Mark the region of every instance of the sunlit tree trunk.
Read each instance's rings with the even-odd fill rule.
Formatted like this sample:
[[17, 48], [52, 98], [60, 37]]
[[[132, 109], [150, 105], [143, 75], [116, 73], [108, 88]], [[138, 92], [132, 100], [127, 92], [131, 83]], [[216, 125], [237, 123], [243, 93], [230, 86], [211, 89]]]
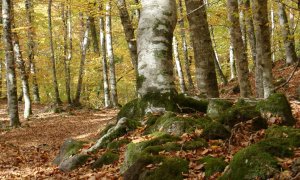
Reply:
[[[272, 66], [271, 53], [270, 31], [269, 27], [268, 12], [268, 5], [267, 0], [253, 0], [253, 7], [254, 19], [257, 47], [257, 61], [258, 63], [256, 68], [262, 71], [255, 75], [257, 75], [263, 79], [263, 89], [264, 95], [263, 97], [267, 98], [272, 92], [274, 87], [273, 86]], [[259, 89], [259, 93], [261, 93], [261, 90]], [[261, 96], [261, 94], [258, 95]]]
[[112, 105], [115, 107], [119, 106], [118, 105], [117, 86], [115, 68], [115, 64], [114, 57], [112, 39], [112, 33], [111, 28], [112, 30], [111, 24], [112, 26], [111, 19], [111, 1], [110, 1], [106, 3], [106, 44], [107, 54], [109, 61], [110, 83], [110, 94]]
[[245, 14], [245, 4], [244, 0], [238, 0], [239, 12], [240, 30], [241, 28], [242, 37], [245, 47], [246, 50], [247, 48], [247, 39], [246, 26], [245, 17], [246, 19]]
[[163, 94], [175, 92], [175, 88], [173, 75], [172, 54], [172, 42], [173, 32], [175, 28], [176, 24], [177, 17], [176, 6], [176, 2], [172, 0], [151, 0], [153, 1], [145, 0], [141, 0], [142, 6], [141, 15], [138, 28], [137, 40], [138, 46], [138, 61], [139, 78], [138, 84], [139, 94], [141, 98], [148, 94], [154, 93], [158, 93]]
[[81, 47], [81, 59], [80, 64], [78, 77], [77, 88], [75, 98], [73, 103], [76, 105], [79, 105], [80, 103], [80, 99], [82, 91], [82, 87], [84, 72], [84, 68], [86, 59], [86, 55], [90, 39], [89, 40], [90, 22], [90, 18], [87, 18], [86, 28], [85, 31], [84, 36], [82, 40]]
[[227, 0], [228, 16], [228, 18], [231, 24], [230, 31], [231, 41], [233, 46], [237, 72], [238, 80], [240, 88], [240, 96], [243, 97], [248, 97], [251, 95], [251, 91], [249, 77], [248, 63], [247, 56], [247, 52], [243, 41], [242, 36], [241, 28], [239, 20], [239, 16], [235, 15], [239, 13], [238, 7], [238, 3], [237, 0]]
[[186, 89], [184, 77], [181, 64], [180, 59], [179, 53], [178, 50], [178, 42], [175, 35], [174, 37], [173, 35], [173, 50], [174, 56], [176, 67], [177, 72], [178, 76], [179, 82], [181, 93], [185, 93], [186, 91]]
[[93, 41], [93, 49], [96, 54], [99, 55], [100, 53], [99, 43], [97, 31], [95, 22], [95, 18], [91, 16], [89, 17], [90, 21], [91, 37], [91, 38]]
[[[3, 70], [3, 66], [2, 68], [3, 64], [3, 60], [1, 56], [0, 61], [0, 97], [1, 99], [3, 92], [2, 94], [3, 86], [2, 88], [3, 84], [3, 74], [2, 76]], [[0, 19], [0, 24], [3, 24], [2, 13], [2, 0], [0, 2], [0, 10], [1, 14]], [[3, 36], [2, 38], [2, 32], [0, 32], [0, 38], [2, 41]]]
[[279, 2], [278, 5], [278, 10], [279, 20], [281, 27], [282, 35], [284, 43], [285, 48], [286, 60], [286, 64], [289, 65], [293, 64], [297, 59], [297, 57], [295, 49], [295, 45], [293, 40], [291, 31], [293, 31], [293, 29], [290, 29], [290, 28], [287, 15], [285, 6], [283, 3]]
[[11, 15], [12, 11], [11, 6], [12, 1], [10, 0], [2, 0], [2, 6], [3, 28], [3, 43], [5, 51], [6, 67], [7, 94], [8, 102], [8, 109], [10, 122], [10, 126], [15, 127], [21, 126], [20, 125], [18, 110], [17, 89], [16, 77], [15, 68], [15, 63], [13, 50], [12, 37], [12, 33], [11, 28], [12, 22]]
[[187, 40], [186, 36], [184, 20], [183, 15], [183, 9], [182, 0], [179, 0], [180, 19], [179, 23], [180, 29], [181, 32], [180, 32], [182, 44], [182, 48], [184, 60], [185, 71], [188, 82], [188, 89], [189, 91], [193, 91], [194, 87], [194, 85], [191, 74], [190, 67], [190, 63], [188, 51]]
[[249, 42], [251, 53], [254, 65], [255, 68], [256, 56], [256, 41], [255, 37], [254, 26], [253, 22], [251, 9], [250, 6], [250, 0], [246, 0], [244, 3], [245, 11], [245, 19], [247, 30], [247, 35]]
[[230, 67], [231, 77], [230, 75], [230, 80], [232, 80], [236, 78], [236, 70], [235, 63], [234, 54], [234, 50], [232, 45], [230, 45], [229, 50]]
[[[31, 105], [30, 92], [28, 79], [28, 75], [26, 71], [25, 63], [23, 59], [21, 50], [20, 48], [19, 39], [18, 35], [16, 31], [13, 31], [12, 36], [13, 34], [13, 45], [16, 63], [18, 68], [20, 71], [20, 76], [22, 84], [22, 91], [24, 99], [24, 104], [25, 102], [24, 109], [24, 117], [25, 119], [29, 119], [29, 117], [32, 113]], [[14, 22], [14, 11], [13, 4], [11, 5], [12, 9], [11, 14], [12, 28], [14, 29], [16, 28]]]
[[57, 80], [56, 65], [54, 51], [53, 39], [52, 24], [52, 0], [49, 0], [48, 5], [48, 27], [49, 33], [50, 49], [50, 53], [51, 53], [50, 57], [52, 65], [52, 72], [53, 80], [53, 84], [55, 99], [55, 103], [57, 104], [61, 104], [62, 102], [59, 95], [58, 83]]
[[36, 71], [36, 67], [34, 57], [35, 49], [34, 34], [33, 15], [33, 6], [31, 0], [25, 0], [26, 15], [28, 26], [30, 27], [27, 34], [28, 38], [28, 44], [27, 42], [28, 52], [28, 58], [29, 64], [28, 73], [29, 71], [32, 77], [32, 82], [33, 98], [34, 102], [39, 103], [40, 101], [39, 88], [37, 80]]
[[[100, 36], [101, 54], [103, 79], [103, 87], [104, 93], [103, 91], [104, 97], [104, 104], [106, 108], [111, 106], [110, 95], [109, 86], [108, 75], [108, 71], [106, 55], [106, 44], [105, 27], [105, 20], [103, 16], [100, 17], [100, 23], [99, 21], [100, 27]], [[101, 8], [100, 10], [102, 10], [102, 5]]]
[[278, 47], [274, 44], [276, 44], [275, 41], [274, 37], [275, 33], [275, 17], [273, 3], [271, 0], [271, 8], [270, 12], [271, 20], [271, 47], [273, 47], [273, 51], [271, 48], [272, 56], [271, 54], [272, 58], [272, 62], [275, 62], [276, 58], [276, 49], [274, 48]]
[[215, 65], [214, 60], [215, 60], [215, 56], [207, 20], [206, 8], [204, 7], [192, 13], [190, 12], [194, 11], [195, 7], [200, 7], [204, 4], [203, 0], [186, 0], [185, 2], [188, 15], [189, 13], [188, 19], [190, 27], [191, 40], [193, 45], [194, 51], [196, 70], [196, 75], [198, 88], [200, 92], [205, 94], [209, 97], [217, 97], [219, 96], [217, 80], [215, 69]]

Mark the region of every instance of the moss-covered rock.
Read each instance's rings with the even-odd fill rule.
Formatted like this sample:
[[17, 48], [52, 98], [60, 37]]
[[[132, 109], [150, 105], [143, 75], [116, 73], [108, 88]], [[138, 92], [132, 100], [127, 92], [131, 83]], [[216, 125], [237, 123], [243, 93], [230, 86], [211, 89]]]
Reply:
[[278, 138], [267, 138], [269, 139], [265, 139], [257, 143], [257, 146], [264, 151], [267, 152], [272, 155], [278, 157], [289, 157], [293, 155], [292, 147], [288, 141], [286, 140], [288, 139]]
[[84, 143], [85, 142], [79, 141], [78, 141], [71, 139], [69, 139], [65, 141], [61, 147], [58, 156], [54, 159], [53, 163], [57, 165], [58, 165], [65, 159], [69, 158], [69, 157], [74, 155], [78, 153], [78, 152], [82, 147]]
[[284, 94], [276, 93], [271, 95], [266, 99], [267, 100], [262, 101], [257, 104], [257, 108], [261, 113], [264, 118], [268, 118], [273, 116], [276, 117], [281, 117], [282, 119], [282, 123], [281, 121], [280, 125], [284, 125], [291, 126], [295, 124], [295, 120], [292, 114], [291, 107], [288, 101], [288, 100]]
[[174, 142], [169, 142], [162, 145], [160, 145], [148, 146], [148, 147], [144, 149], [144, 152], [152, 154], [157, 155], [160, 153], [158, 152], [164, 151], [168, 152], [177, 151], [181, 150], [182, 147], [183, 146], [178, 143]]
[[235, 154], [229, 165], [229, 170], [225, 172], [223, 176], [219, 178], [222, 180], [239, 180], [243, 179], [248, 180], [257, 179], [267, 179], [271, 177], [276, 173], [279, 171], [279, 167], [275, 158], [270, 154], [264, 151], [257, 145], [252, 145], [248, 147], [244, 149], [243, 149]]
[[206, 139], [226, 139], [230, 137], [230, 133], [221, 123], [214, 121], [213, 121], [209, 118], [200, 118], [202, 119], [197, 119], [197, 122], [200, 128], [203, 129], [203, 132], [201, 136]]
[[196, 140], [189, 141], [184, 143], [182, 147], [183, 150], [193, 150], [206, 147], [208, 146], [208, 143], [206, 142], [207, 141], [201, 138], [197, 138]]
[[115, 140], [108, 144], [107, 147], [108, 149], [113, 150], [117, 150], [122, 146], [127, 144], [131, 142], [130, 141], [129, 139], [123, 139], [119, 140]]
[[154, 180], [152, 179], [159, 180], [180, 180], [184, 179], [183, 175], [181, 174], [186, 173], [188, 173], [188, 168], [189, 163], [186, 160], [178, 158], [167, 158], [163, 161], [162, 165], [153, 170], [144, 171], [139, 177], [138, 179], [141, 180]]
[[257, 129], [267, 128], [267, 124], [266, 120], [262, 118], [260, 113], [256, 108], [256, 106], [246, 102], [244, 100], [240, 100], [230, 108], [223, 112], [221, 116], [218, 120], [221, 123], [231, 128], [235, 125], [241, 122], [245, 122], [249, 120], [252, 120], [252, 124], [253, 130], [259, 130]]
[[224, 111], [231, 107], [232, 107], [233, 103], [225, 100], [215, 99], [211, 99], [213, 100], [210, 100], [208, 105], [207, 112], [207, 116], [213, 119], [218, 119], [222, 115]]
[[119, 157], [119, 155], [113, 152], [109, 151], [105, 153], [102, 156], [94, 162], [92, 166], [93, 169], [97, 168], [101, 168], [103, 165], [107, 165], [112, 164], [117, 161], [118, 161]]
[[271, 138], [275, 138], [282, 139], [282, 141], [284, 141], [288, 142], [289, 145], [295, 147], [300, 147], [300, 143], [299, 138], [300, 140], [300, 129], [293, 128], [291, 127], [283, 126], [279, 126], [275, 125], [267, 129], [266, 132], [265, 136], [267, 139]]
[[180, 94], [174, 98], [176, 103], [179, 107], [179, 112], [185, 113], [200, 112], [206, 112], [207, 110], [208, 104], [208, 100], [204, 99], [196, 99], [192, 97], [189, 97], [183, 94]]
[[223, 172], [223, 171], [227, 165], [227, 163], [223, 160], [225, 159], [212, 157], [211, 156], [207, 156], [205, 157], [204, 157], [197, 162], [200, 164], [204, 164], [205, 176], [208, 177], [212, 176], [215, 173], [219, 172]]
[[73, 156], [66, 159], [65, 159], [60, 163], [58, 168], [62, 171], [67, 172], [71, 171], [77, 168], [86, 163], [86, 162], [90, 156], [86, 154], [77, 154]]

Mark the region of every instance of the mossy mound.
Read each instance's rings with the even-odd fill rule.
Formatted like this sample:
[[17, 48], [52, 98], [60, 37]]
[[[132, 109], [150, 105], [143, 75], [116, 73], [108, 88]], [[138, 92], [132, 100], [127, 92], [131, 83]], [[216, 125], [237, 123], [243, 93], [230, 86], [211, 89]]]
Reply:
[[271, 95], [266, 99], [267, 100], [262, 101], [257, 104], [257, 109], [262, 113], [263, 117], [267, 118], [274, 117], [281, 117], [282, 119], [280, 125], [284, 125], [291, 126], [295, 124], [295, 120], [292, 114], [291, 107], [288, 101], [288, 100], [284, 94], [276, 93]]
[[71, 171], [81, 166], [86, 163], [88, 159], [90, 156], [86, 154], [77, 154], [73, 156], [66, 159], [65, 159], [60, 163], [58, 168], [62, 171], [67, 172]]
[[286, 142], [291, 146], [296, 147], [300, 147], [300, 129], [292, 128], [293, 127], [282, 126], [278, 126], [276, 125], [271, 127], [266, 130], [266, 136], [265, 134], [266, 139], [272, 138], [276, 138], [281, 139], [281, 140]]
[[103, 165], [107, 165], [112, 164], [117, 161], [118, 161], [119, 157], [119, 155], [113, 152], [109, 151], [105, 153], [102, 156], [94, 162], [92, 166], [93, 169], [97, 168], [101, 168]]
[[207, 156], [205, 157], [204, 157], [197, 162], [200, 164], [204, 164], [205, 176], [208, 177], [212, 176], [215, 173], [219, 172], [223, 172], [223, 171], [227, 165], [227, 163], [223, 160], [225, 159], [212, 157], [211, 156]]
[[177, 96], [176, 95], [174, 99], [179, 109], [179, 112], [184, 113], [202, 112], [206, 112], [207, 110], [208, 104], [208, 100], [204, 99], [200, 99], [186, 96], [183, 94], [181, 94]]
[[213, 119], [217, 119], [220, 118], [220, 117], [223, 113], [225, 111], [229, 108], [232, 107], [233, 103], [225, 100], [213, 99], [211, 100], [210, 100], [208, 105], [207, 112], [207, 116]]
[[201, 138], [197, 138], [197, 139], [190, 141], [186, 142], [182, 145], [182, 149], [185, 150], [193, 150], [206, 147], [208, 146], [208, 143], [206, 142], [207, 141]]
[[222, 180], [239, 180], [243, 179], [247, 180], [258, 179], [267, 179], [272, 177], [279, 171], [279, 167], [275, 158], [270, 154], [264, 151], [257, 145], [252, 145], [248, 147], [244, 149], [243, 149], [235, 154], [229, 165], [229, 170], [225, 172], [223, 176], [219, 178]]
[[257, 143], [257, 146], [264, 151], [267, 152], [272, 155], [278, 157], [291, 157], [293, 154], [292, 147], [287, 140], [280, 138], [268, 138], [270, 139], [265, 139]]
[[113, 150], [117, 150], [122, 146], [127, 144], [131, 142], [130, 141], [129, 139], [123, 139], [119, 140], [115, 140], [108, 144], [107, 147], [108, 149]]
[[253, 130], [258, 130], [263, 128], [267, 128], [267, 124], [266, 120], [262, 118], [260, 113], [256, 108], [256, 106], [246, 102], [243, 100], [239, 100], [238, 102], [224, 112], [222, 114], [218, 120], [221, 123], [231, 128], [235, 125], [241, 122], [245, 122], [249, 120], [252, 120], [252, 126]]
[[197, 119], [197, 123], [202, 130], [203, 128], [203, 132], [201, 136], [202, 137], [206, 139], [212, 139], [210, 140], [219, 139], [226, 139], [230, 137], [230, 133], [221, 123], [214, 121], [213, 121], [209, 118], [200, 118], [202, 119]]

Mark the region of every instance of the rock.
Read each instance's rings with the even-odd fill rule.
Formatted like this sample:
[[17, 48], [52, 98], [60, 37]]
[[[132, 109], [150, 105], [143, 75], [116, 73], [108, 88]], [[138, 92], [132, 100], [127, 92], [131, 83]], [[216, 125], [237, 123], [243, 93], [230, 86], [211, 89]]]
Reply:
[[281, 118], [281, 122], [278, 124], [283, 125], [291, 126], [295, 124], [295, 120], [292, 114], [291, 107], [288, 101], [288, 100], [284, 94], [276, 93], [271, 95], [266, 99], [267, 100], [262, 101], [257, 104], [257, 108], [261, 113], [263, 118], [269, 119], [272, 117], [277, 117]]
[[119, 157], [119, 155], [110, 151], [109, 151], [105, 153], [102, 156], [94, 162], [92, 166], [93, 169], [97, 168], [101, 168], [104, 165], [108, 165], [113, 163], [117, 161], [118, 161]]
[[212, 157], [211, 156], [208, 156], [204, 157], [197, 162], [200, 164], [204, 164], [205, 176], [208, 177], [212, 176], [214, 173], [219, 172], [223, 172], [228, 163], [225, 162], [224, 159]]
[[225, 100], [213, 99], [211, 100], [210, 100], [208, 105], [207, 112], [207, 116], [213, 119], [217, 119], [220, 118], [220, 117], [224, 111], [231, 107], [232, 107], [233, 103]]
[[147, 165], [152, 163], [153, 161], [153, 159], [149, 156], [145, 156], [147, 157], [142, 157], [137, 160], [133, 165], [129, 167], [123, 175], [124, 180], [138, 180], [140, 175], [142, 174], [143, 170]]
[[212, 140], [219, 139], [228, 139], [230, 136], [230, 131], [229, 131], [220, 123], [212, 120], [208, 118], [201, 118], [203, 119], [198, 119], [197, 122], [199, 125], [198, 129], [199, 128], [204, 130], [203, 131], [201, 137]]
[[265, 135], [266, 139], [273, 138], [277, 138], [282, 140], [288, 142], [289, 146], [296, 147], [300, 147], [300, 140], [299, 142], [300, 136], [300, 129], [292, 128], [293, 127], [282, 126], [278, 126], [276, 125], [271, 127], [266, 130]]
[[68, 172], [73, 170], [79, 167], [84, 164], [85, 164], [86, 160], [87, 161], [90, 156], [85, 154], [79, 154], [75, 155], [66, 159], [65, 159], [60, 163], [59, 168], [61, 171]]
[[257, 146], [264, 151], [267, 152], [273, 156], [280, 157], [291, 157], [293, 154], [292, 148], [291, 144], [286, 140], [288, 139], [278, 138], [267, 138], [257, 143]]

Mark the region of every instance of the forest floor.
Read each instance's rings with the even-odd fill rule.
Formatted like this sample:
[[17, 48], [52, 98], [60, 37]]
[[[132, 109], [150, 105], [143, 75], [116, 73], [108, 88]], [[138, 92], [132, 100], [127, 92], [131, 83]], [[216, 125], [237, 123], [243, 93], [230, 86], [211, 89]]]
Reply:
[[[7, 129], [8, 123], [6, 101], [0, 99], [0, 179], [101, 179], [119, 179], [119, 166], [123, 159], [122, 154], [119, 162], [112, 165], [105, 166], [98, 170], [92, 170], [85, 166], [69, 173], [60, 172], [52, 162], [59, 151], [60, 147], [65, 140], [70, 138], [82, 140], [95, 140], [100, 131], [104, 128], [106, 124], [115, 122], [115, 118], [118, 111], [105, 109], [99, 110], [94, 110], [83, 108], [56, 114], [56, 113], [46, 113], [47, 106], [41, 105], [33, 105], [33, 116], [29, 121], [25, 121], [21, 116], [22, 127], [17, 129]], [[207, 148], [191, 152], [181, 152], [176, 156], [184, 156], [191, 159], [201, 156], [212, 154], [216, 155], [221, 154], [225, 155], [228, 162], [234, 153], [241, 148], [249, 145], [249, 139], [254, 137], [248, 131], [243, 128], [239, 130], [239, 136], [235, 139], [237, 143], [231, 147], [231, 152], [226, 149], [225, 142], [208, 142], [212, 144]], [[300, 128], [300, 102], [295, 100], [296, 94], [296, 87], [299, 86], [300, 78], [300, 70], [298, 70], [289, 85], [282, 90], [289, 96], [293, 110], [294, 115], [297, 120], [296, 127]], [[275, 64], [274, 72], [276, 79], [283, 78], [287, 78], [293, 70], [293, 67], [283, 67], [281, 62]], [[232, 89], [236, 84], [235, 80], [226, 86], [221, 87], [224, 91], [221, 97], [228, 98], [234, 98], [239, 95], [232, 92]], [[194, 164], [190, 164], [190, 174], [185, 176], [191, 179], [204, 177], [200, 167]], [[291, 160], [284, 160], [283, 162], [288, 170]], [[258, 139], [264, 134], [263, 130], [255, 134]], [[300, 148], [295, 155], [300, 158]], [[20, 105], [21, 113], [24, 106]], [[121, 153], [124, 151], [124, 147], [120, 149]], [[131, 135], [138, 134], [138, 130]]]

